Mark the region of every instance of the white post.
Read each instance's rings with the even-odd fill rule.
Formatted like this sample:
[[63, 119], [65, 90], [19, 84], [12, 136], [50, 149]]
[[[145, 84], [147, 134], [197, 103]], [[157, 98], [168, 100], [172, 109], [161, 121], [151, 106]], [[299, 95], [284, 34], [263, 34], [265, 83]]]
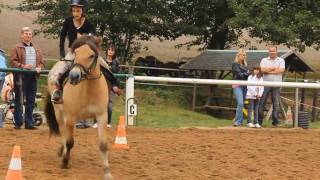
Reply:
[[295, 113], [294, 124], [294, 128], [297, 128], [298, 126], [298, 121], [299, 107], [299, 88], [296, 88], [295, 93]]
[[130, 115], [128, 115], [128, 109], [129, 105], [134, 103], [134, 77], [133, 75], [129, 75], [126, 81], [126, 93], [125, 110], [125, 121], [126, 125], [134, 125], [134, 116]]

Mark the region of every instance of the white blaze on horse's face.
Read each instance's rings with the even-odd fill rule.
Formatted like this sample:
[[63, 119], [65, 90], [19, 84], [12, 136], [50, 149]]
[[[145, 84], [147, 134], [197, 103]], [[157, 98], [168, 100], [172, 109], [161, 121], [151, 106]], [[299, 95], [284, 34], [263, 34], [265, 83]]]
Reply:
[[[76, 64], [76, 66], [73, 66], [73, 67], [69, 73], [69, 77], [70, 83], [74, 85], [78, 84], [81, 80], [82, 79], [81, 74], [82, 76], [82, 71], [85, 69], [88, 70], [93, 62], [94, 61], [95, 53], [90, 47], [90, 46], [85, 44], [85, 45], [82, 46], [76, 49], [75, 49], [74, 53], [75, 55], [74, 64]], [[81, 67], [84, 68], [84, 69], [79, 68]]]

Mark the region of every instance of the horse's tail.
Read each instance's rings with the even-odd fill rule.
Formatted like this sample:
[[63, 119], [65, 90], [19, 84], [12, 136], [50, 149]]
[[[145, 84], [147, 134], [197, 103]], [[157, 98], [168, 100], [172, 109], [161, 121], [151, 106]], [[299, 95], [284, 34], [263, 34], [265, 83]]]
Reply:
[[47, 95], [45, 107], [45, 114], [50, 131], [50, 135], [54, 134], [55, 135], [59, 135], [60, 133], [59, 128], [56, 117], [54, 112], [54, 108], [52, 103], [51, 101], [51, 97], [49, 93]]

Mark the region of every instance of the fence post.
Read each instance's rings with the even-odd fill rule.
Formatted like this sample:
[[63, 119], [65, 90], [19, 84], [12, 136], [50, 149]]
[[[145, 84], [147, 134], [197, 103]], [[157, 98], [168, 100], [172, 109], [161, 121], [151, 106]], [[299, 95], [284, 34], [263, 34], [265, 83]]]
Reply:
[[315, 122], [317, 117], [317, 110], [316, 108], [318, 104], [318, 97], [319, 91], [318, 89], [314, 89], [313, 101], [312, 116], [312, 122]]
[[197, 84], [194, 84], [193, 89], [193, 98], [192, 107], [192, 111], [195, 111], [196, 101], [196, 94]]
[[294, 128], [297, 128], [298, 126], [298, 120], [299, 106], [299, 88], [296, 88], [295, 93], [295, 113], [294, 124]]
[[128, 125], [134, 125], [134, 123], [133, 116], [128, 116], [128, 107], [130, 102], [129, 101], [134, 99], [134, 78], [133, 74], [130, 74], [126, 80], [126, 93], [125, 110], [125, 124]]

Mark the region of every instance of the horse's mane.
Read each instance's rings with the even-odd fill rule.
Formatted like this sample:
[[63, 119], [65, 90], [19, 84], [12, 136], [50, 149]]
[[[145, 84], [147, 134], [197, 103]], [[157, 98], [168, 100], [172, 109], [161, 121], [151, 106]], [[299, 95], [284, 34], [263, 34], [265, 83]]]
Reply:
[[76, 51], [74, 50], [86, 44], [87, 45], [98, 55], [101, 48], [101, 39], [97, 37], [88, 35], [83, 35], [74, 41], [71, 47], [71, 52], [72, 52]]

